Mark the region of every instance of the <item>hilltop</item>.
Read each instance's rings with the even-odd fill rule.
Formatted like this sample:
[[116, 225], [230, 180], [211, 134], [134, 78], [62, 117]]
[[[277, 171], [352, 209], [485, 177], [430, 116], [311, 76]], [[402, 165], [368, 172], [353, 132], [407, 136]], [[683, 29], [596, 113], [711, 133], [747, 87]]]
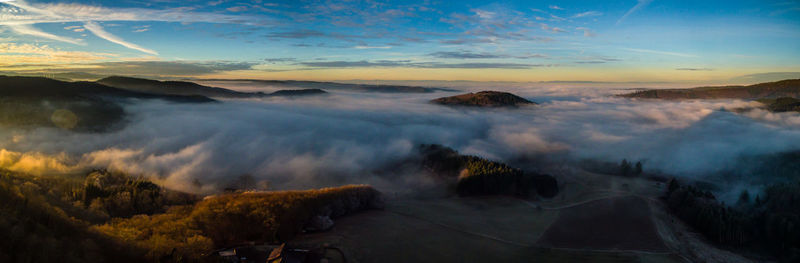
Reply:
[[276, 87], [301, 88], [310, 89], [318, 89], [322, 88], [330, 90], [338, 90], [360, 92], [395, 93], [430, 93], [438, 91], [455, 91], [451, 89], [414, 86], [398, 85], [364, 84], [343, 83], [335, 82], [305, 81], [293, 80], [270, 80], [248, 79], [203, 79], [206, 81], [216, 81], [225, 82], [229, 81], [238, 82], [247, 82], [262, 85]]
[[637, 98], [660, 99], [758, 99], [767, 98], [790, 97], [796, 98], [800, 97], [800, 79], [793, 79], [774, 82], [762, 83], [745, 86], [717, 86], [701, 87], [686, 89], [669, 89], [647, 90], [620, 95], [621, 97]]
[[106, 130], [123, 120], [125, 116], [125, 112], [120, 103], [122, 99], [159, 99], [182, 103], [199, 103], [214, 102], [210, 98], [202, 96], [190, 96], [155, 94], [120, 89], [93, 82], [68, 82], [40, 77], [18, 77], [0, 76], [0, 126], [34, 127], [51, 126], [72, 130], [97, 132]]
[[535, 103], [523, 98], [507, 92], [489, 91], [480, 91], [482, 92], [464, 94], [460, 95], [435, 99], [430, 101], [437, 104], [459, 106], [499, 107], [528, 105], [534, 105]]
[[252, 98], [276, 96], [294, 96], [321, 94], [328, 93], [320, 89], [301, 89], [281, 90], [268, 94], [261, 92], [243, 92], [222, 88], [201, 85], [193, 82], [181, 81], [162, 81], [139, 78], [116, 76], [99, 79], [97, 83], [126, 90], [157, 94], [172, 95], [195, 96], [201, 96], [217, 98]]
[[303, 96], [321, 94], [327, 94], [327, 92], [323, 90], [319, 89], [290, 89], [292, 90], [286, 89], [288, 90], [279, 90], [269, 94], [266, 95], [269, 96], [290, 96], [288, 97], [297, 96]]
[[264, 96], [264, 93], [252, 93], [240, 92], [222, 88], [204, 86], [196, 83], [183, 81], [162, 81], [138, 78], [117, 76], [113, 76], [98, 80], [97, 83], [121, 89], [133, 91], [157, 94], [182, 95], [196, 95], [209, 97], [228, 98], [238, 98], [257, 97]]

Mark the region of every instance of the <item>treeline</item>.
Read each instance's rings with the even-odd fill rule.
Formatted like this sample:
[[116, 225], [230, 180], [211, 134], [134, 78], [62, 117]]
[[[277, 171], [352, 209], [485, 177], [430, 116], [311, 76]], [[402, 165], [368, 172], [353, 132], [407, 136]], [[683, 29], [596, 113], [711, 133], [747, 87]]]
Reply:
[[628, 177], [633, 177], [645, 175], [644, 173], [642, 161], [636, 161], [635, 163], [624, 158], [620, 163], [608, 162], [603, 161], [586, 159], [579, 162], [578, 165], [583, 169], [587, 171], [596, 173], [612, 175], [618, 175]]
[[444, 177], [457, 177], [456, 191], [460, 196], [505, 194], [523, 197], [533, 197], [537, 195], [548, 198], [555, 196], [558, 192], [557, 182], [553, 176], [524, 171], [509, 166], [503, 163], [487, 160], [478, 156], [462, 155], [450, 148], [439, 145], [420, 145], [420, 151], [423, 157], [422, 165], [435, 174]]
[[72, 198], [80, 201], [83, 206], [98, 214], [106, 219], [118, 217], [130, 217], [134, 215], [145, 214], [163, 213], [170, 206], [191, 204], [198, 200], [196, 196], [163, 188], [146, 179], [131, 177], [122, 173], [113, 173], [106, 170], [96, 170], [87, 175], [82, 186], [73, 188]]
[[338, 187], [315, 190], [243, 193], [226, 194], [207, 198], [192, 206], [177, 206], [162, 214], [150, 215], [138, 215], [128, 219], [115, 219], [108, 223], [94, 228], [99, 232], [146, 250], [148, 259], [164, 262], [179, 262], [183, 261], [196, 262], [208, 260], [208, 253], [211, 249], [251, 242], [279, 243], [288, 241], [310, 224], [317, 217], [335, 218], [358, 211], [382, 207], [382, 200], [379, 192], [371, 187], [360, 185]]
[[753, 250], [766, 252], [786, 262], [800, 262], [800, 182], [776, 184], [768, 187], [761, 193], [752, 198], [748, 192], [741, 193], [737, 206], [729, 206], [717, 200], [711, 192], [701, 190], [695, 187], [681, 184], [674, 179], [669, 182], [666, 201], [670, 209], [681, 219], [703, 234], [710, 240], [719, 244], [739, 248], [748, 248]]
[[288, 241], [298, 233], [322, 219], [327, 220], [365, 209], [380, 208], [382, 204], [380, 193], [369, 186], [350, 186], [302, 191], [260, 192], [241, 192], [209, 197], [201, 200], [192, 195], [166, 190], [145, 179], [99, 170], [84, 176], [43, 177], [0, 171], [0, 262], [214, 262], [215, 258], [208, 255], [213, 249], [246, 242], [262, 242], [275, 243]]
[[57, 178], [33, 177], [0, 170], [0, 262], [140, 262], [144, 260], [143, 253], [134, 248], [116, 243], [113, 239], [90, 230], [89, 220], [99, 217], [78, 205], [73, 205], [74, 200], [68, 197], [77, 180], [70, 178]]

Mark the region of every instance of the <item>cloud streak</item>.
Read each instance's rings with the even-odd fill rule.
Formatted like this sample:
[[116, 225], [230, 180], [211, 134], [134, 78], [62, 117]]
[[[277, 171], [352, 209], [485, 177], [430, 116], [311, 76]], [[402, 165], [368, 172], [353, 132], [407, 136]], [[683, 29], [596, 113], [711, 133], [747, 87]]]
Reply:
[[63, 42], [78, 45], [86, 45], [83, 40], [66, 37], [56, 35], [45, 32], [33, 27], [34, 26], [23, 24], [19, 24], [15, 25], [10, 25], [9, 28], [16, 33], [24, 35], [28, 35]]
[[84, 23], [84, 28], [91, 32], [95, 35], [110, 42], [118, 44], [123, 46], [127, 48], [135, 50], [153, 55], [159, 55], [156, 51], [142, 47], [124, 40], [104, 30], [103, 27], [96, 23], [91, 21]]
[[637, 4], [625, 13], [616, 23], [616, 25], [619, 25], [626, 19], [631, 15], [636, 12], [645, 7], [653, 1], [654, 0], [638, 0]]

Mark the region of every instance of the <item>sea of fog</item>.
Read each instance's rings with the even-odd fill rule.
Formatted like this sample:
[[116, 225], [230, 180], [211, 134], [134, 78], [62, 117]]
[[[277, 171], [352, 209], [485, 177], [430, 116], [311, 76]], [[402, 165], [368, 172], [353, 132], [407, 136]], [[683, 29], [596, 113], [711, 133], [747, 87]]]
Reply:
[[[130, 115], [125, 126], [107, 133], [78, 133], [52, 128], [25, 130], [3, 129], [0, 133], [0, 166], [19, 171], [42, 174], [71, 173], [93, 168], [107, 168], [150, 177], [170, 187], [186, 191], [204, 193], [217, 191], [243, 175], [267, 183], [271, 189], [293, 189], [339, 185], [349, 183], [367, 183], [388, 189], [399, 180], [386, 177], [383, 171], [415, 154], [415, 145], [435, 143], [451, 147], [463, 153], [477, 155], [500, 161], [585, 159], [618, 162], [624, 158], [644, 161], [646, 169], [656, 169], [675, 176], [700, 176], [736, 166], [738, 157], [800, 150], [800, 113], [771, 113], [757, 109], [741, 114], [730, 110], [756, 105], [742, 100], [679, 101], [653, 101], [613, 97], [629, 89], [588, 85], [577, 86], [566, 84], [522, 84], [503, 86], [475, 86], [451, 92], [417, 93], [362, 93], [333, 90], [328, 95], [290, 98], [231, 100], [207, 104], [179, 104], [160, 101], [136, 101], [125, 106]], [[507, 109], [472, 108], [453, 108], [428, 103], [430, 99], [478, 90], [509, 91], [541, 104], [536, 106]], [[248, 82], [214, 82], [212, 85], [240, 90], [269, 92], [279, 88]]]

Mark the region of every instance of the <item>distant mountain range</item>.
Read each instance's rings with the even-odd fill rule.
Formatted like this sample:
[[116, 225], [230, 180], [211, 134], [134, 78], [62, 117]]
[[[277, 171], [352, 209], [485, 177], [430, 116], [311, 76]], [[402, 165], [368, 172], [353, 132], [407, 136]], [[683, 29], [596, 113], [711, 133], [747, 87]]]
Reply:
[[70, 130], [96, 132], [108, 130], [123, 120], [126, 114], [120, 103], [119, 99], [160, 99], [174, 102], [187, 103], [199, 103], [214, 102], [214, 100], [203, 96], [190, 96], [155, 94], [120, 89], [93, 82], [68, 82], [40, 77], [16, 77], [0, 76], [0, 126], [29, 127], [48, 127], [53, 126]]
[[256, 93], [252, 93], [240, 92], [222, 88], [204, 86], [193, 82], [177, 81], [162, 81], [129, 77], [113, 76], [98, 80], [97, 83], [112, 87], [133, 91], [143, 92], [157, 94], [180, 95], [196, 95], [209, 97], [226, 98], [237, 98], [260, 97], [266, 96], [266, 94], [260, 92]]
[[702, 87], [686, 89], [658, 89], [641, 91], [620, 95], [621, 97], [656, 99], [669, 99], [673, 100], [678, 99], [757, 99], [770, 98], [789, 97], [796, 98], [800, 97], [800, 79], [793, 79], [774, 82], [763, 83], [746, 86], [720, 86]]
[[29, 127], [48, 127], [53, 126], [71, 130], [91, 132], [105, 131], [122, 122], [126, 114], [121, 104], [124, 99], [158, 99], [181, 103], [202, 103], [215, 102], [214, 98], [242, 98], [279, 96], [288, 97], [322, 94], [327, 93], [320, 89], [281, 90], [268, 94], [260, 92], [252, 93], [240, 92], [221, 88], [209, 87], [190, 82], [176, 81], [162, 81], [125, 77], [108, 77], [95, 82], [86, 81], [70, 82], [41, 77], [0, 76], [0, 126]]
[[117, 88], [133, 91], [169, 95], [196, 96], [202, 96], [214, 98], [250, 98], [280, 96], [298, 96], [320, 94], [328, 93], [323, 90], [317, 88], [311, 89], [294, 89], [280, 90], [269, 94], [262, 92], [241, 92], [228, 89], [201, 85], [193, 82], [181, 81], [162, 81], [129, 77], [113, 76], [98, 80], [97, 83]]
[[222, 82], [226, 81], [237, 82], [248, 82], [271, 86], [281, 87], [298, 88], [315, 89], [338, 90], [360, 92], [400, 93], [429, 93], [439, 91], [456, 91], [452, 89], [415, 86], [393, 85], [354, 84], [348, 83], [327, 82], [307, 81], [283, 80], [268, 80], [246, 79], [204, 79], [204, 81], [218, 81]]
[[512, 107], [524, 105], [535, 105], [536, 103], [510, 93], [494, 91], [483, 91], [475, 93], [470, 93], [454, 96], [440, 98], [430, 101], [437, 104], [456, 106], [466, 106], [489, 107]]

